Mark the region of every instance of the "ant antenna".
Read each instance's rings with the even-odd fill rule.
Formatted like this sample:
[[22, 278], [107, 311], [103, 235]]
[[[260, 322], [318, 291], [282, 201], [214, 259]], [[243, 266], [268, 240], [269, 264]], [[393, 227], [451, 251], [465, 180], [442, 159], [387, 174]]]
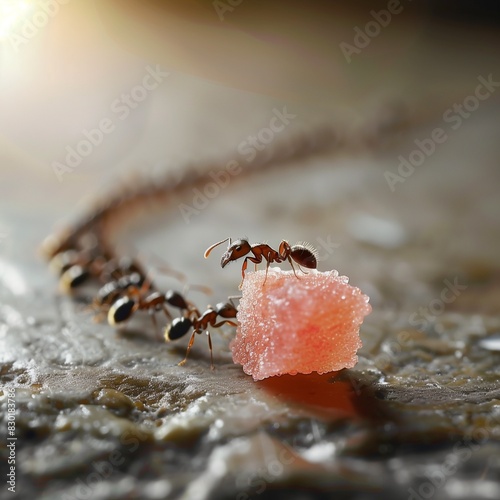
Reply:
[[183, 288], [183, 295], [187, 294], [189, 290], [195, 290], [200, 292], [208, 296], [213, 294], [213, 289], [207, 286], [194, 284], [190, 284], [186, 283]]
[[226, 243], [224, 242], [229, 241], [229, 247], [231, 244], [231, 238], [229, 237], [216, 243], [211, 246], [205, 251], [204, 256], [205, 260], [209, 256], [212, 250], [223, 243]]
[[242, 295], [230, 295], [232, 296], [228, 296], [228, 299], [231, 304], [237, 309], [237, 305], [235, 304], [234, 299], [237, 299], [239, 301], [242, 297]]
[[165, 262], [162, 258], [151, 252], [149, 254], [156, 263], [155, 268], [160, 271], [164, 274], [172, 277], [181, 283], [186, 283], [186, 276], [182, 273], [174, 269], [165, 263]]

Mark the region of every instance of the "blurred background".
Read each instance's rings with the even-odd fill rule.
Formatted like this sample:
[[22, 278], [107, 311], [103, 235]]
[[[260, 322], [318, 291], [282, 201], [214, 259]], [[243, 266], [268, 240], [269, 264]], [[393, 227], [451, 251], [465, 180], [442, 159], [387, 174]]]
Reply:
[[[250, 135], [268, 125], [274, 109], [286, 110], [295, 116], [283, 135], [327, 123], [344, 132], [364, 126], [383, 127], [392, 114], [414, 129], [402, 151], [407, 152], [420, 127], [443, 125], [443, 112], [473, 92], [479, 76], [494, 75], [500, 58], [496, 28], [499, 15], [495, 2], [353, 2], [347, 7], [336, 2], [288, 3], [183, 1], [163, 2], [14, 1], [4, 0], [1, 4], [0, 130], [2, 174], [1, 199], [5, 213], [16, 211], [15, 222], [4, 215], [2, 232], [17, 236], [18, 221], [37, 221], [25, 248], [30, 250], [51, 227], [51, 223], [86, 211], [102, 185], [115, 187], [125, 172], [182, 168], [184, 164], [241, 155], [237, 147]], [[456, 146], [472, 156], [496, 145], [495, 140], [472, 150], [459, 139], [462, 127], [437, 151], [440, 156]], [[478, 131], [477, 124], [499, 100], [495, 92], [464, 125]], [[474, 168], [461, 169], [461, 186], [475, 178]], [[493, 124], [482, 121], [481, 136], [496, 137]], [[386, 168], [398, 169], [398, 155], [391, 151]], [[390, 197], [395, 208], [400, 201], [383, 189], [381, 196]], [[353, 147], [348, 155], [360, 155]], [[428, 167], [419, 177], [430, 175]], [[390, 142], [398, 134], [388, 134]]]
[[[214, 374], [177, 371], [178, 354], [161, 345], [161, 360], [154, 344], [110, 336], [108, 327], [94, 324], [68, 300], [62, 315], [56, 281], [37, 252], [41, 241], [56, 228], [76, 220], [133, 174], [149, 178], [193, 166], [199, 172], [224, 172], [230, 159], [250, 168], [252, 152], [289, 151], [289, 165], [250, 177], [236, 175], [199, 207], [193, 190], [163, 206], [146, 205], [117, 217], [115, 240], [120, 251], [158, 257], [185, 274], [190, 282], [212, 286], [218, 299], [237, 292], [239, 265], [220, 270], [218, 254], [204, 262], [201, 254], [212, 242], [246, 235], [253, 241], [307, 240], [319, 248], [321, 270], [337, 269], [370, 296], [374, 311], [362, 327], [363, 346], [358, 373], [373, 378], [375, 386], [389, 392], [403, 423], [400, 428], [367, 426], [392, 444], [391, 454], [437, 432], [424, 457], [418, 455], [387, 461], [387, 447], [362, 448], [361, 457], [376, 456], [377, 464], [362, 462], [367, 491], [380, 493], [380, 498], [408, 498], [408, 487], [422, 485], [422, 464], [443, 461], [434, 445], [453, 447], [456, 442], [435, 430], [444, 428], [455, 437], [466, 419], [461, 399], [489, 414], [498, 369], [498, 339], [480, 348], [478, 339], [498, 334], [500, 168], [500, 9], [497, 1], [437, 1], [273, 2], [242, 0], [180, 1], [0, 0], [0, 275], [2, 282], [2, 361], [8, 381], [26, 390], [26, 399], [46, 390], [58, 393], [59, 402], [52, 414], [38, 399], [19, 427], [50, 430], [39, 454], [30, 462], [31, 444], [25, 434], [25, 485], [57, 477], [73, 493], [74, 479], [88, 473], [85, 456], [99, 456], [99, 445], [90, 441], [88, 455], [75, 453], [76, 469], [44, 469], [42, 464], [56, 453], [48, 447], [66, 427], [50, 433], [58, 413], [89, 400], [73, 394], [93, 394], [104, 387], [117, 389], [138, 402], [150, 377], [169, 378], [169, 385], [151, 385], [146, 410], [128, 419], [156, 438], [156, 466], [146, 460], [143, 448], [130, 458], [133, 479], [145, 462], [153, 482], [136, 485], [138, 498], [162, 498], [191, 486], [186, 498], [233, 498], [241, 488], [227, 485], [219, 462], [231, 463], [233, 455], [217, 455], [218, 446], [262, 428], [275, 437], [277, 421], [289, 428], [288, 442], [300, 442], [306, 430], [289, 422], [308, 417], [327, 426], [321, 437], [334, 444], [331, 454], [300, 446], [291, 472], [311, 487], [313, 475], [328, 490], [339, 485], [321, 459], [335, 468], [335, 478], [358, 474], [360, 465], [335, 462], [339, 444], [354, 435], [331, 435], [335, 411], [326, 418], [305, 406], [293, 411], [285, 403], [267, 400], [262, 390], [230, 365], [225, 340], [217, 340], [223, 367]], [[445, 279], [466, 283], [467, 290], [415, 331], [415, 344], [394, 353], [388, 346], [415, 313], [439, 296]], [[198, 450], [184, 449], [186, 473], [171, 484], [157, 484], [166, 464], [177, 471], [162, 442], [171, 430], [169, 417], [184, 419]], [[498, 484], [480, 492], [468, 483], [469, 465], [483, 471], [500, 469], [483, 447], [482, 453], [436, 493], [435, 498], [498, 498]], [[295, 159], [293, 138], [304, 137], [313, 144], [320, 127], [334, 131], [329, 150]], [[200, 425], [186, 409], [198, 405], [202, 393], [213, 395]], [[465, 391], [448, 399], [432, 390], [429, 377], [438, 385], [453, 384]], [[36, 347], [45, 342], [64, 345], [64, 352], [44, 356]], [[196, 479], [203, 469], [207, 481], [216, 469], [218, 476], [202, 494]], [[72, 428], [82, 444], [93, 431], [76, 424]], [[316, 404], [330, 406], [320, 378]], [[229, 411], [237, 413], [222, 436], [217, 432]], [[75, 369], [71, 386], [54, 375]], [[193, 356], [204, 367], [207, 352], [203, 345]], [[260, 466], [259, 454], [252, 464], [238, 461], [240, 470]], [[210, 438], [200, 444], [193, 436], [202, 428]], [[390, 353], [390, 366], [375, 364], [382, 354]], [[47, 499], [60, 487], [51, 480]], [[125, 385], [116, 382], [115, 375], [130, 377]], [[472, 401], [468, 395], [479, 391], [484, 399]], [[46, 327], [35, 328], [38, 313]], [[43, 412], [40, 425], [28, 423]], [[235, 412], [243, 400], [246, 415]], [[189, 469], [193, 452], [200, 460]], [[98, 498], [116, 498], [109, 490]], [[165, 393], [175, 394], [173, 407]], [[185, 205], [195, 209], [187, 217]]]

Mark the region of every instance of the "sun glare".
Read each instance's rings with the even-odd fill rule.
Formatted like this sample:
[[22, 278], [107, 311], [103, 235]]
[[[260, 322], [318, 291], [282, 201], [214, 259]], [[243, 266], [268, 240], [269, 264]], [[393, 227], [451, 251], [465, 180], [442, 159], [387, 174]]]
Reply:
[[33, 10], [33, 1], [27, 0], [0, 0], [0, 40], [8, 38], [25, 19], [28, 14]]

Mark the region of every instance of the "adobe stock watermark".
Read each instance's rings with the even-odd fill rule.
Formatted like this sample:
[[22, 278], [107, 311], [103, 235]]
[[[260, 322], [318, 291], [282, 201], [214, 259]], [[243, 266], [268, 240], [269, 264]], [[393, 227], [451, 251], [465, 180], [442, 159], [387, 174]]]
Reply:
[[[439, 297], [433, 299], [424, 307], [420, 307], [418, 311], [410, 315], [408, 322], [412, 326], [420, 331], [425, 332], [431, 324], [435, 322], [438, 316], [442, 315], [446, 309], [446, 305], [453, 303], [469, 286], [459, 282], [459, 278], [455, 277], [452, 281], [446, 278], [443, 282], [444, 286], [441, 290]], [[385, 353], [376, 358], [375, 365], [382, 370], [387, 368], [392, 362], [392, 357], [399, 353], [408, 342], [412, 340], [409, 332], [403, 331], [398, 334], [397, 338], [386, 345], [391, 354]]]
[[389, 0], [386, 8], [379, 11], [371, 10], [370, 13], [372, 19], [367, 22], [362, 30], [359, 26], [354, 27], [354, 37], [352, 43], [340, 42], [339, 46], [347, 62], [351, 64], [353, 54], [360, 54], [362, 50], [369, 46], [373, 38], [377, 37], [381, 33], [382, 29], [387, 27], [391, 22], [394, 15], [398, 15], [405, 9], [399, 0]]
[[[213, 181], [207, 182], [202, 189], [196, 188], [192, 189], [193, 197], [190, 205], [181, 202], [178, 207], [185, 222], [189, 224], [193, 216], [197, 215], [209, 205], [210, 201], [218, 196], [222, 190], [226, 188], [230, 183], [232, 178], [238, 175], [242, 172], [243, 168], [238, 160], [231, 160], [226, 164], [225, 168], [217, 171], [211, 171], [207, 174]], [[237, 151], [247, 163], [251, 163], [257, 156], [258, 152], [262, 151], [274, 140], [276, 135], [282, 132], [291, 121], [296, 118], [296, 115], [289, 113], [285, 105], [282, 110], [274, 108], [272, 111], [273, 115], [270, 120], [268, 126], [261, 129], [254, 135], [249, 136], [238, 144]]]
[[[438, 316], [442, 315], [448, 305], [454, 302], [469, 286], [464, 283], [460, 283], [458, 277], [455, 277], [451, 280], [446, 278], [443, 282], [444, 286], [441, 290], [439, 297], [432, 300], [425, 306], [420, 307], [417, 312], [413, 313], [409, 316], [408, 323], [416, 329], [422, 332], [426, 332], [429, 326], [435, 322]], [[393, 363], [395, 358], [403, 349], [408, 347], [413, 340], [411, 332], [403, 330], [397, 334], [396, 338], [384, 343], [386, 352], [377, 355], [374, 361], [376, 368], [382, 372], [388, 369]], [[348, 374], [349, 379], [357, 396], [360, 395], [363, 388], [370, 384], [358, 381]]]
[[452, 282], [447, 278], [443, 282], [445, 286], [441, 291], [439, 298], [432, 299], [426, 307], [420, 307], [418, 311], [412, 314], [409, 319], [409, 324], [419, 330], [425, 331], [429, 325], [435, 322], [437, 317], [443, 314], [446, 306], [454, 302], [468, 287], [468, 285], [459, 282], [459, 278], [455, 277]]
[[211, 3], [220, 21], [224, 21], [224, 16], [227, 12], [232, 13], [235, 9], [237, 7], [244, 1], [242, 0], [215, 0]]
[[16, 395], [14, 387], [9, 389], [6, 389], [5, 394], [7, 406], [7, 413], [6, 417], [7, 425], [7, 441], [6, 448], [8, 449], [7, 462], [8, 467], [7, 478], [7, 489], [12, 493], [16, 493], [16, 446], [17, 442], [16, 431]]
[[318, 256], [318, 261], [324, 261], [334, 254], [335, 250], [339, 248], [340, 244], [331, 240], [331, 235], [326, 235], [326, 241], [323, 237], [319, 236], [316, 239], [316, 243], [315, 248], [317, 252]]
[[307, 453], [312, 448], [317, 445], [325, 444], [325, 432], [320, 427], [317, 420], [311, 418], [308, 422], [310, 429], [302, 429], [302, 433], [293, 437], [291, 444], [281, 443], [281, 446], [277, 446], [273, 443], [272, 438], [263, 433], [259, 434], [259, 443], [264, 456], [263, 462], [261, 466], [253, 470], [242, 471], [236, 478], [236, 486], [238, 493], [235, 498], [238, 500], [248, 500], [265, 492], [269, 486], [283, 478], [287, 474], [287, 470], [297, 459], [297, 455], [301, 455], [302, 459], [309, 460]]
[[265, 457], [264, 464], [257, 469], [251, 471], [247, 471], [236, 478], [236, 488], [240, 491], [236, 496], [236, 500], [247, 500], [261, 494], [266, 490], [268, 486], [283, 476], [285, 469], [295, 461], [295, 457], [286, 447], [276, 450], [269, 437], [263, 435], [261, 439], [261, 444]]
[[91, 471], [83, 478], [77, 478], [75, 482], [75, 486], [71, 493], [65, 493], [62, 500], [89, 500], [95, 497], [95, 490], [96, 486], [111, 477], [116, 472], [119, 467], [126, 463], [128, 455], [136, 452], [139, 448], [141, 443], [148, 439], [148, 435], [144, 432], [138, 430], [133, 433], [127, 431], [120, 436], [120, 442], [121, 450], [115, 450], [109, 453], [106, 460], [98, 460], [91, 462]]
[[[8, 31], [8, 38], [14, 51], [18, 52], [23, 48], [45, 28], [49, 23], [59, 12], [62, 5], [68, 4], [71, 0], [38, 0], [35, 4], [39, 7], [32, 12], [34, 4], [25, 4], [27, 9], [26, 18], [21, 22], [19, 22], [19, 26], [16, 30]], [[22, 11], [18, 16], [24, 17]]]
[[442, 489], [450, 477], [455, 474], [460, 467], [473, 457], [473, 453], [477, 450], [493, 437], [498, 438], [496, 430], [500, 424], [500, 415], [492, 414], [493, 416], [488, 424], [477, 428], [468, 433], [459, 441], [454, 445], [452, 451], [448, 453], [442, 464], [437, 468], [434, 467], [424, 473], [426, 479], [420, 483], [416, 489], [411, 486], [408, 490], [408, 500], [429, 500], [436, 494], [437, 490]]
[[[384, 176], [391, 192], [395, 191], [396, 187], [399, 183], [403, 183], [416, 171], [416, 167], [422, 166], [427, 159], [436, 151], [438, 145], [443, 144], [449, 137], [449, 133], [442, 127], [437, 127], [431, 132], [430, 137], [426, 137], [422, 139], [415, 139], [414, 143], [416, 146], [406, 157], [402, 155], [398, 156], [399, 164], [397, 168], [397, 172], [386, 170]], [[500, 86], [500, 82], [495, 81], [491, 72], [487, 78], [480, 76], [476, 79], [480, 82], [476, 87], [473, 94], [468, 95], [461, 103], [456, 103], [444, 111], [442, 115], [442, 121], [449, 126], [452, 131], [456, 131], [462, 126], [463, 122], [467, 119], [479, 108], [481, 101], [487, 100]]]
[[127, 119], [131, 112], [141, 104], [149, 95], [153, 90], [157, 89], [160, 85], [170, 73], [162, 70], [158, 64], [154, 68], [150, 66], [145, 67], [146, 72], [140, 83], [131, 88], [128, 93], [123, 93], [111, 102], [110, 106], [111, 116], [103, 117], [94, 128], [84, 129], [81, 134], [82, 138], [75, 144], [66, 146], [65, 150], [66, 154], [64, 162], [53, 161], [52, 166], [53, 170], [59, 182], [62, 182], [65, 174], [70, 173], [82, 163], [85, 158], [90, 156], [96, 148], [102, 145], [106, 136], [114, 132], [117, 128], [116, 119], [123, 121]]

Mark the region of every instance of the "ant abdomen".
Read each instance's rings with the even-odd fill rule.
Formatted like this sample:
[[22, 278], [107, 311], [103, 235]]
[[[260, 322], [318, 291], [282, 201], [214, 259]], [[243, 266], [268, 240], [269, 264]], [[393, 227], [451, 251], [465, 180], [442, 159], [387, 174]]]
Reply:
[[133, 312], [136, 305], [135, 301], [130, 298], [126, 296], [115, 301], [111, 307], [108, 312], [108, 323], [111, 325], [115, 325], [119, 323], [123, 322], [129, 319]]
[[165, 334], [165, 341], [174, 341], [182, 337], [188, 333], [193, 326], [193, 322], [189, 318], [185, 317], [179, 317], [174, 319], [170, 325], [166, 327]]
[[60, 280], [61, 287], [66, 293], [80, 286], [87, 281], [90, 277], [90, 272], [85, 268], [79, 265], [73, 265], [62, 273]]
[[317, 254], [316, 250], [307, 244], [297, 244], [292, 246], [290, 252], [290, 257], [301, 266], [310, 269], [316, 269], [318, 262]]

